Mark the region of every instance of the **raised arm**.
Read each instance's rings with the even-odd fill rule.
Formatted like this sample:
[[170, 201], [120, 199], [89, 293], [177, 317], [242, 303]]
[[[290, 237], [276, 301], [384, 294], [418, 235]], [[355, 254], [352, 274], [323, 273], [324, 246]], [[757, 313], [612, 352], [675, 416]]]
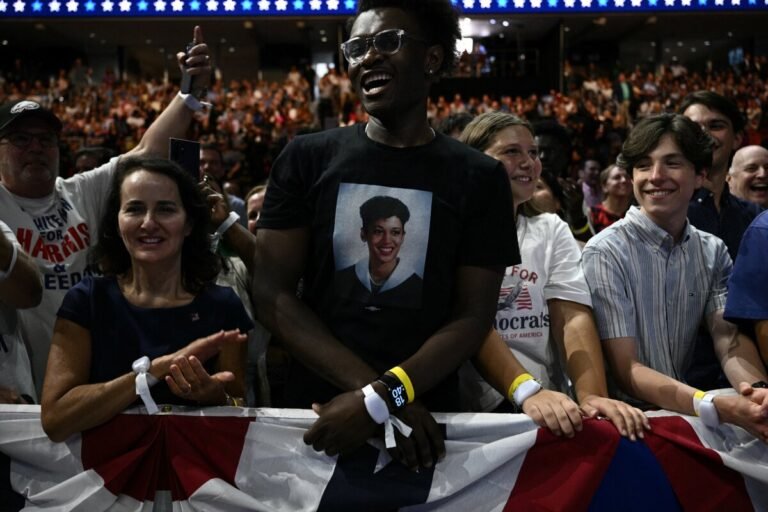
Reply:
[[[132, 156], [149, 155], [165, 158], [168, 156], [169, 138], [184, 138], [194, 114], [189, 105], [196, 105], [192, 99], [187, 99], [189, 106], [181, 96], [176, 95], [167, 107], [147, 129], [139, 144], [127, 154]], [[211, 69], [211, 60], [209, 47], [204, 43], [202, 29], [198, 26], [194, 26], [193, 40], [196, 44], [189, 52], [189, 56], [182, 53], [177, 54], [178, 65], [187, 67], [187, 71], [193, 78], [193, 90], [206, 90], [210, 83]]]

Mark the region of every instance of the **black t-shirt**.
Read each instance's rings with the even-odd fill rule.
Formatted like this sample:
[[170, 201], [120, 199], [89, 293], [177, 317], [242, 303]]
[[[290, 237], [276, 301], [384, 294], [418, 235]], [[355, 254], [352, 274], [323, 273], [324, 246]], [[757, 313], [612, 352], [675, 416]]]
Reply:
[[[258, 227], [277, 230], [309, 226], [311, 237], [303, 288], [303, 300], [316, 312], [335, 336], [376, 370], [383, 372], [412, 356], [428, 338], [449, 321], [455, 300], [456, 272], [459, 266], [510, 266], [520, 262], [509, 182], [503, 167], [498, 161], [441, 134], [426, 145], [399, 149], [373, 142], [365, 135], [364, 124], [295, 138], [275, 162]], [[379, 215], [381, 221], [398, 216], [402, 236], [376, 238], [363, 232], [360, 208], [368, 199], [385, 197], [385, 204], [400, 203], [399, 214], [384, 208]], [[340, 392], [301, 371], [289, 378], [286, 406], [307, 406], [314, 401], [325, 401]], [[434, 410], [456, 410], [455, 376], [451, 376], [430, 399], [421, 394], [425, 402], [432, 402]], [[375, 282], [368, 271], [370, 262], [394, 260], [398, 263], [385, 282]]]

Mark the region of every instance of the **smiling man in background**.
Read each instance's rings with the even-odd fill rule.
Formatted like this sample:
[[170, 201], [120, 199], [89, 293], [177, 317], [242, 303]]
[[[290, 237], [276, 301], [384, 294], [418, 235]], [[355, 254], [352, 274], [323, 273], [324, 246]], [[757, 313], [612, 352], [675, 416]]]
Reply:
[[745, 201], [757, 204], [764, 208], [768, 208], [768, 149], [761, 146], [753, 145], [741, 148], [735, 153], [727, 179], [728, 184], [733, 195]]

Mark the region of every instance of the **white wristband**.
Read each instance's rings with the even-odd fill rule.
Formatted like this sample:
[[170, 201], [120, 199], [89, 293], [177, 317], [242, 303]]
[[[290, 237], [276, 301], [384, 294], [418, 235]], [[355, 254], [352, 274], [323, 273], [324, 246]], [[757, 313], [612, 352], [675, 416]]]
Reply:
[[190, 94], [186, 94], [179, 92], [178, 95], [184, 102], [187, 108], [188, 108], [194, 112], [200, 112], [208, 109], [211, 105], [210, 103], [199, 101], [194, 95]]
[[707, 427], [713, 428], [717, 428], [720, 424], [719, 414], [713, 401], [716, 395], [708, 393], [700, 400], [698, 413], [701, 420]]
[[240, 219], [240, 217], [235, 211], [230, 211], [228, 217], [221, 224], [216, 230], [215, 235], [221, 238], [226, 231]]
[[390, 415], [386, 401], [377, 393], [376, 393], [371, 384], [370, 384], [361, 389], [364, 395], [364, 401], [367, 412], [373, 421], [378, 424], [383, 424], [388, 419]]
[[0, 283], [6, 279], [10, 276], [14, 269], [18, 256], [18, 249], [17, 244], [11, 243], [12, 250], [10, 263], [7, 270], [4, 271], [0, 270]]
[[135, 385], [135, 389], [136, 395], [140, 396], [149, 414], [155, 414], [160, 410], [151, 395], [150, 387], [158, 382], [156, 378], [149, 373], [150, 364], [150, 360], [146, 355], [132, 362], [132, 371], [136, 374]]
[[385, 444], [388, 449], [395, 448], [396, 442], [394, 432], [394, 428], [398, 429], [404, 437], [408, 438], [412, 432], [411, 428], [396, 416], [390, 414], [386, 401], [374, 390], [371, 384], [370, 384], [361, 389], [364, 395], [364, 404], [369, 415], [375, 423], [384, 425], [385, 439]]
[[542, 385], [534, 379], [529, 379], [519, 384], [516, 390], [514, 391], [513, 396], [515, 402], [519, 407], [523, 406], [524, 401], [531, 397], [542, 389]]
[[218, 246], [225, 232], [235, 224], [241, 217], [234, 211], [230, 211], [228, 216], [219, 226], [211, 237], [211, 251], [215, 253], [218, 248]]

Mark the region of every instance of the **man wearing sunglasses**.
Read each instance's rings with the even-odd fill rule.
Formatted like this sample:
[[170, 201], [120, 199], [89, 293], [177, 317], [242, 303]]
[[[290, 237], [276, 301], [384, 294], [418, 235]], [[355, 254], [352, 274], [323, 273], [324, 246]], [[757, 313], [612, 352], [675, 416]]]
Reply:
[[[250, 258], [246, 232], [235, 225], [224, 237], [255, 265], [254, 295], [260, 319], [294, 356], [284, 396], [274, 398], [283, 406], [313, 408], [320, 418], [303, 437], [306, 443], [330, 455], [352, 451], [399, 417], [414, 430], [408, 438], [397, 432], [393, 456], [411, 468], [430, 467], [445, 453], [441, 431], [428, 411], [458, 411], [458, 382], [455, 369], [474, 353], [491, 327], [503, 269], [519, 260], [508, 182], [501, 164], [444, 135], [436, 135], [428, 123], [426, 109], [430, 84], [453, 68], [459, 31], [456, 13], [449, 0], [363, 0], [350, 27], [350, 38], [342, 46], [351, 81], [369, 116], [368, 123], [294, 138], [275, 162]], [[407, 299], [394, 304], [377, 302], [375, 293], [345, 296], [339, 278], [341, 271], [368, 255], [367, 245], [361, 242], [359, 208], [377, 195], [397, 198], [411, 210], [407, 243], [395, 257], [393, 245], [383, 242], [375, 249], [397, 266], [407, 267], [423, 280], [418, 290], [405, 292]], [[376, 288], [374, 269], [369, 268], [361, 286]], [[303, 277], [302, 297], [296, 297], [297, 282]]]
[[[94, 272], [90, 264], [89, 252], [96, 233], [116, 165], [117, 158], [90, 172], [64, 179], [59, 176], [59, 137], [62, 125], [54, 113], [34, 101], [22, 100], [0, 105], [0, 219], [10, 227], [23, 251], [36, 260], [42, 274], [43, 298], [38, 307], [18, 311], [21, 334], [27, 345], [37, 394], [41, 391], [56, 313], [67, 290], [84, 277]], [[191, 95], [179, 95], [148, 129], [137, 147], [130, 151], [131, 155], [152, 154], [163, 157], [168, 155], [168, 137], [183, 137], [192, 118], [194, 108], [202, 105]], [[202, 41], [202, 31], [196, 26], [194, 38], [198, 43], [187, 55], [179, 54], [179, 61], [184, 60], [196, 88], [207, 88], [211, 68], [208, 48]]]

